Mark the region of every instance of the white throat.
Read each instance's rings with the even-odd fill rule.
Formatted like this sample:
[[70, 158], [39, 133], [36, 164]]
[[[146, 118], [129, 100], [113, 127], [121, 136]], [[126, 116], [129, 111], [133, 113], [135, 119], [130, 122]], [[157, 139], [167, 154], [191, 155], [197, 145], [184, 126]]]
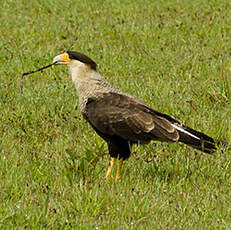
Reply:
[[97, 97], [103, 94], [104, 93], [111, 91], [118, 91], [108, 83], [97, 71], [93, 69], [88, 65], [83, 63], [76, 60], [72, 60], [70, 64], [68, 65], [70, 73], [72, 77], [72, 80], [78, 93], [79, 99], [79, 104], [81, 112], [85, 112], [82, 110], [84, 110], [87, 100], [90, 97]]

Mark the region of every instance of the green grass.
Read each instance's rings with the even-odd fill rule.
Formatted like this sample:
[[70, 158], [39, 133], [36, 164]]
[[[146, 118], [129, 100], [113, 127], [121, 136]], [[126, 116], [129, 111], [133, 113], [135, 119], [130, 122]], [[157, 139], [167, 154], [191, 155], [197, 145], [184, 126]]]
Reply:
[[172, 115], [187, 125], [219, 139], [231, 140], [231, 63], [230, 59], [231, 51], [231, 1], [200, 0], [136, 1], [109, 0], [105, 1], [64, 1], [44, 0], [34, 1], [20, 0], [16, 1], [2, 0], [0, 8], [1, 31], [0, 50], [0, 190], [0, 229], [195, 229], [231, 229], [231, 223], [231, 156], [229, 150], [217, 151], [213, 156], [207, 155], [180, 144], [157, 143], [133, 148], [133, 154], [123, 167], [123, 174], [120, 181], [114, 182], [115, 173], [107, 184], [104, 179], [109, 161], [106, 145], [83, 119], [78, 109], [78, 98], [67, 69], [60, 65], [24, 78], [24, 95], [19, 97], [19, 80], [22, 73], [41, 67], [52, 62], [53, 57], [63, 52], [69, 45], [74, 36], [75, 29], [78, 24], [78, 39], [72, 49], [90, 55], [99, 65], [99, 71], [110, 82], [117, 87], [140, 98], [159, 111]]

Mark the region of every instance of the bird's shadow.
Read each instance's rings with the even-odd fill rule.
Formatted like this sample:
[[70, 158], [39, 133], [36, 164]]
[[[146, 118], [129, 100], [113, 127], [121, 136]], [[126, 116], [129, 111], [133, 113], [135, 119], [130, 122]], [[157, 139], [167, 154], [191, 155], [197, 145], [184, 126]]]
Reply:
[[178, 161], [177, 163], [176, 157], [178, 150], [179, 146], [177, 146], [173, 145], [173, 146], [162, 148], [156, 148], [155, 154], [148, 154], [149, 151], [144, 154], [140, 155], [141, 154], [135, 154], [135, 158], [140, 162], [138, 172], [139, 176], [141, 176], [143, 180], [150, 181], [158, 181], [162, 183], [168, 184], [173, 183], [178, 183], [183, 180], [190, 180], [192, 173], [190, 167], [181, 167], [181, 166]]
[[143, 168], [142, 176], [144, 180], [148, 182], [151, 181], [157, 181], [161, 183], [168, 184], [174, 183], [178, 183], [183, 180], [188, 180], [190, 179], [192, 175], [192, 171], [188, 169], [185, 169], [184, 172], [178, 169], [174, 169], [173, 167], [169, 167], [164, 165], [158, 165], [157, 163], [153, 162], [152, 163]]

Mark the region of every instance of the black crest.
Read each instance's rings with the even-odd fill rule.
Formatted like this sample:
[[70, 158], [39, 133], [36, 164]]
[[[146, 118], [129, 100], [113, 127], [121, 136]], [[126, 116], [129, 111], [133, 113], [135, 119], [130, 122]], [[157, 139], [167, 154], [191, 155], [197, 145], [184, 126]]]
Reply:
[[97, 65], [92, 59], [85, 55], [81, 53], [73, 51], [67, 51], [68, 54], [70, 59], [74, 59], [84, 63], [90, 65], [91, 68], [95, 70], [96, 70], [97, 66]]

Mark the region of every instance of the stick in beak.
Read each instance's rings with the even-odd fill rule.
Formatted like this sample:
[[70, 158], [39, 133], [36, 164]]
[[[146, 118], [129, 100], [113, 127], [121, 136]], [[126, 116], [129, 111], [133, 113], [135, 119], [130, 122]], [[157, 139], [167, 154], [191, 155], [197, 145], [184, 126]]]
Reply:
[[68, 53], [64, 53], [62, 54], [61, 54], [57, 56], [53, 59], [53, 63], [57, 62], [55, 63], [57, 64], [68, 64], [72, 61], [71, 60], [69, 57]]
[[58, 62], [53, 60], [53, 63], [40, 68], [32, 71], [28, 72], [22, 74], [20, 80], [20, 95], [23, 95], [23, 77], [27, 75], [32, 74], [36, 72], [38, 72], [50, 67], [53, 65], [57, 64]]

